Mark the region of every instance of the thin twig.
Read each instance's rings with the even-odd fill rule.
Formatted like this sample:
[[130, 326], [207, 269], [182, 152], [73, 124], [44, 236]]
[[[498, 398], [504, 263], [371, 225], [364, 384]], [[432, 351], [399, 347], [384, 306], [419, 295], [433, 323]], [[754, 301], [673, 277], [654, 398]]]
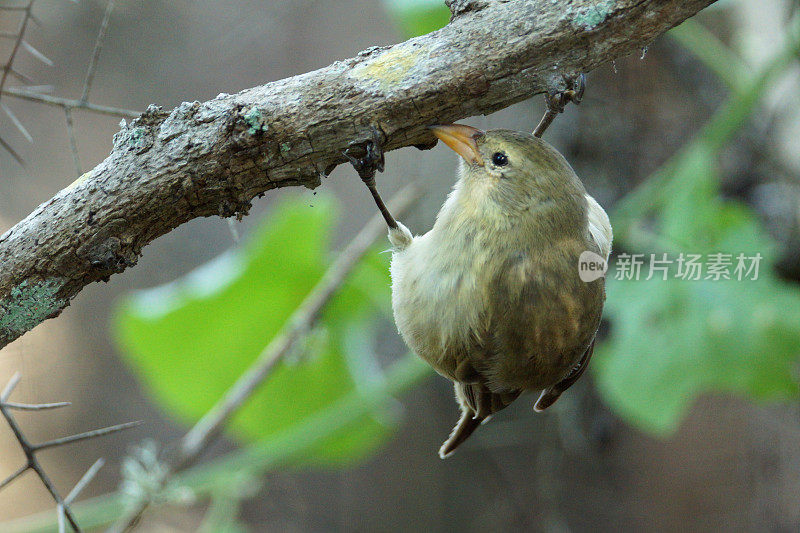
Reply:
[[118, 117], [134, 118], [138, 117], [141, 113], [137, 111], [109, 106], [103, 106], [77, 100], [53, 96], [39, 93], [17, 87], [8, 87], [2, 91], [2, 95], [64, 108], [86, 110], [97, 114], [108, 115]]
[[109, 0], [107, 4], [99, 32], [97, 37], [92, 55], [85, 79], [80, 102], [86, 103], [89, 95], [96, 70], [99, 55], [101, 50], [111, 14], [114, 8], [115, 0]]
[[66, 529], [65, 518], [65, 511], [63, 506], [59, 505], [57, 508], [57, 517], [58, 533], [65, 533]]
[[80, 528], [69, 506], [71, 502], [95, 474], [103, 462], [96, 462], [82, 478], [70, 493], [67, 499], [62, 499], [54, 484], [41, 465], [36, 456], [39, 451], [113, 433], [139, 425], [139, 422], [122, 424], [53, 440], [38, 444], [32, 444], [24, 434], [11, 412], [15, 409], [30, 410], [39, 410], [56, 408], [66, 406], [68, 402], [60, 402], [44, 404], [24, 404], [7, 401], [20, 380], [20, 373], [15, 373], [0, 394], [0, 412], [6, 420], [20, 445], [26, 458], [26, 462], [16, 471], [0, 483], [0, 490], [12, 482], [29, 469], [35, 471], [39, 478], [53, 498], [58, 507], [60, 531], [64, 528], [64, 518], [68, 522], [75, 532], [79, 532]]
[[[159, 481], [162, 487], [177, 473], [191, 466], [220, 432], [228, 421], [270, 375], [276, 366], [313, 327], [325, 306], [346, 280], [348, 276], [372, 245], [386, 231], [383, 217], [377, 215], [370, 220], [330, 266], [321, 279], [287, 321], [283, 329], [267, 346], [249, 368], [214, 406], [180, 440], [177, 460], [171, 465], [167, 465], [164, 473]], [[128, 531], [138, 523], [150, 503], [143, 500], [127, 512], [108, 532]], [[419, 188], [412, 184], [401, 190], [390, 202], [393, 211], [403, 213], [419, 198]]]
[[15, 372], [10, 379], [0, 394], [0, 403], [5, 403], [8, 399], [19, 382], [21, 378], [20, 372]]
[[13, 481], [25, 472], [31, 467], [27, 463], [22, 466], [15, 472], [3, 480], [0, 484], [0, 490]]
[[[114, 6], [114, 0], [109, 0], [107, 4], [84, 81], [81, 97], [77, 100], [51, 96], [38, 93], [30, 88], [6, 87], [6, 82], [10, 76], [17, 78], [27, 85], [33, 84], [31, 80], [13, 68], [13, 63], [20, 47], [24, 47], [34, 56], [45, 63], [52, 66], [53, 62], [24, 39], [29, 20], [38, 23], [32, 12], [32, 7], [35, 0], [30, 0], [26, 6], [16, 6], [0, 7], [0, 10], [25, 12], [17, 32], [0, 32], [0, 37], [16, 39], [7, 62], [1, 66], [2, 72], [0, 79], [0, 98], [8, 96], [60, 107], [64, 110], [72, 155], [78, 175], [82, 174], [71, 113], [72, 109], [82, 109], [99, 114], [135, 118], [141, 113], [134, 111], [106, 106], [100, 106], [87, 102], [96, 72], [99, 57]], [[4, 104], [0, 104], [8, 116], [26, 138], [32, 143], [32, 139], [21, 123]], [[20, 165], [24, 164], [23, 158], [0, 136], [0, 146], [7, 151]]]
[[[61, 508], [67, 520], [70, 524], [74, 531], [79, 533], [81, 530], [74, 515], [68, 505], [66, 505], [57, 490], [54, 484], [38, 461], [34, 458], [29, 460], [29, 468], [35, 471], [39, 478], [53, 498], [57, 505], [57, 507]], [[33, 457], [32, 453], [29, 457]]]
[[70, 504], [78, 497], [80, 493], [96, 475], [105, 463], [104, 458], [99, 458], [87, 471], [76, 484], [65, 499], [66, 504]]
[[[55, 502], [59, 505], [63, 505], [63, 501], [61, 497], [48, 476], [36, 458], [34, 447], [26, 438], [17, 422], [4, 402], [8, 398], [18, 382], [20, 378], [20, 374], [16, 372], [0, 395], [0, 412], [5, 418], [22, 449], [26, 457], [26, 464], [19, 470], [15, 474], [8, 482], [12, 481], [23, 472], [29, 469], [34, 470], [51, 495]], [[68, 506], [65, 506], [64, 511], [67, 519], [75, 531], [81, 531]]]
[[64, 108], [66, 126], [74, 165], [76, 170], [76, 176], [82, 176], [82, 171], [76, 137], [75, 136], [74, 126], [73, 122], [71, 109], [67, 107]]

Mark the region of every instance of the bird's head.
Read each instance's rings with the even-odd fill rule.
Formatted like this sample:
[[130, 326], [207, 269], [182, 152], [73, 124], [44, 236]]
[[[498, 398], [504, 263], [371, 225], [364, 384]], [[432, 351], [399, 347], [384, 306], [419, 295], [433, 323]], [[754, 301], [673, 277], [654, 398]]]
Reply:
[[551, 204], [562, 205], [566, 208], [576, 202], [580, 203], [585, 193], [584, 187], [570, 166], [559, 152], [547, 143], [531, 134], [508, 130], [491, 130], [485, 132], [466, 125], [454, 124], [433, 126], [429, 128], [435, 135], [463, 158], [460, 175], [460, 188], [470, 201], [479, 203], [490, 202], [506, 216], [528, 212], [538, 207]]

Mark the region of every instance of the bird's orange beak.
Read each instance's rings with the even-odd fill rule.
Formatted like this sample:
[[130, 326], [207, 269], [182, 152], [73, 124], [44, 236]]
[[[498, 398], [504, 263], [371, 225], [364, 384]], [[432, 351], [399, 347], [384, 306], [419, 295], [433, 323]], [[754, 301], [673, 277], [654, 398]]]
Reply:
[[479, 152], [476, 140], [485, 134], [484, 132], [470, 126], [458, 124], [452, 124], [450, 125], [438, 125], [429, 127], [433, 134], [462, 157], [467, 163], [480, 166], [484, 166], [483, 160]]

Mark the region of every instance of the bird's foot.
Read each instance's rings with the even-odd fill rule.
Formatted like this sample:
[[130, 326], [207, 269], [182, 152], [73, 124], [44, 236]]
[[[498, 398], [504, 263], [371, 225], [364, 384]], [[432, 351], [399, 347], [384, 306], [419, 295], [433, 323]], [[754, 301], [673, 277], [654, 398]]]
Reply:
[[[376, 172], [383, 172], [385, 164], [384, 153], [382, 147], [382, 134], [378, 128], [373, 126], [371, 134], [371, 138], [366, 141], [353, 141], [343, 153], [361, 178], [368, 187], [374, 187]], [[353, 153], [363, 153], [363, 156], [354, 156]]]
[[383, 134], [376, 126], [371, 127], [371, 138], [366, 141], [352, 141], [343, 154], [349, 161], [371, 193], [380, 212], [384, 218], [390, 230], [399, 230], [401, 240], [410, 237], [410, 232], [401, 230], [399, 225], [390, 213], [377, 190], [375, 179], [376, 172], [383, 172], [385, 165], [384, 152], [382, 148], [382, 138]]
[[545, 97], [545, 100], [547, 108], [544, 115], [535, 129], [533, 135], [540, 138], [544, 132], [552, 122], [556, 115], [563, 112], [567, 104], [571, 102], [577, 105], [581, 102], [586, 86], [585, 75], [582, 73], [576, 76], [564, 78], [567, 86], [566, 90], [558, 92], [548, 92]]
[[593, 339], [591, 343], [580, 360], [561, 381], [543, 391], [534, 406], [535, 412], [542, 412], [556, 402], [562, 393], [572, 386], [580, 377], [587, 367], [593, 353], [595, 342]]
[[561, 92], [553, 93], [548, 92], [547, 97], [547, 102], [548, 108], [559, 113], [563, 112], [567, 103], [571, 102], [577, 105], [581, 103], [586, 87], [586, 76], [582, 73], [576, 76], [564, 78], [567, 85], [566, 90]]

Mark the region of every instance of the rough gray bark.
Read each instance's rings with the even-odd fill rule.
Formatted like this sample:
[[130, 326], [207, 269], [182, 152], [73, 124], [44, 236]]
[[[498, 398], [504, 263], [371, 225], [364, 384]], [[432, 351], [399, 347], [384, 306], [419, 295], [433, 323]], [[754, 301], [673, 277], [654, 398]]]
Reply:
[[185, 103], [168, 113], [153, 105], [114, 137], [114, 148], [106, 160], [48, 201], [0, 237], [0, 349], [47, 318], [56, 316], [83, 287], [134, 265], [146, 243], [199, 216], [241, 216], [247, 212], [252, 199], [270, 189], [292, 185], [319, 186], [322, 176], [346, 160], [341, 153], [352, 142], [369, 140], [373, 124], [384, 134], [386, 150], [408, 146], [429, 147], [436, 142], [425, 126], [492, 112], [544, 91], [564, 88], [562, 74], [586, 73], [601, 64], [641, 49], [661, 34], [715, 1], [711, 0], [447, 0], [453, 14], [450, 24], [442, 30], [389, 47], [373, 48], [322, 69], [204, 102]]

